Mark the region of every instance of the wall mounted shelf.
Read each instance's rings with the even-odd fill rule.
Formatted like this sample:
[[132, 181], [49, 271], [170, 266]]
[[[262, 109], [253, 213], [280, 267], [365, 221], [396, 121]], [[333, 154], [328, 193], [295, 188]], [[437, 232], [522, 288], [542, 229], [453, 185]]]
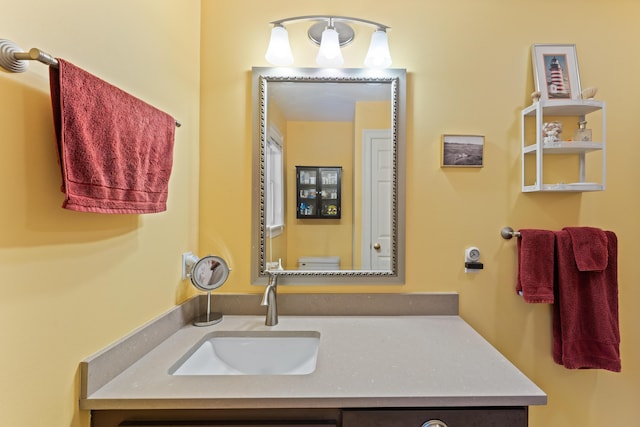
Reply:
[[[604, 101], [588, 100], [553, 100], [549, 101], [538, 101], [522, 110], [521, 116], [522, 168], [522, 192], [572, 192], [603, 191], [606, 187], [606, 110]], [[545, 117], [574, 117], [581, 121], [585, 121], [588, 114], [600, 112], [601, 127], [599, 132], [600, 140], [596, 141], [572, 141], [568, 139], [550, 143], [544, 143], [542, 132]], [[549, 155], [576, 155], [578, 162], [577, 171], [573, 171], [568, 171], [566, 180], [554, 183], [544, 182], [544, 159]], [[591, 182], [587, 180], [587, 153], [601, 152], [601, 174], [598, 182]], [[534, 165], [535, 169], [534, 182], [527, 181], [527, 160], [530, 156], [534, 158]], [[526, 129], [534, 123], [535, 137]]]

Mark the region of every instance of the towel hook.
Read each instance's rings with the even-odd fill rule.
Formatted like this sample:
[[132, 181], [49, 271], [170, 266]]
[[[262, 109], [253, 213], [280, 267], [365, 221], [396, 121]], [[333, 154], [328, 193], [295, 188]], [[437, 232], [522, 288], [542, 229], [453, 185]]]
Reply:
[[503, 228], [502, 227], [501, 234], [500, 232], [502, 238], [506, 240], [508, 240], [514, 237], [519, 237], [521, 236], [520, 232], [514, 230], [512, 227], [507, 226]]

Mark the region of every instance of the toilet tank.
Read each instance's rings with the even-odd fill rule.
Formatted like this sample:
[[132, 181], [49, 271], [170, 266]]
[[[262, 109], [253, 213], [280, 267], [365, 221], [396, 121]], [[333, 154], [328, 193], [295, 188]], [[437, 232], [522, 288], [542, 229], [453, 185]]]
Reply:
[[325, 257], [302, 257], [298, 258], [298, 270], [340, 270], [340, 256], [327, 256]]

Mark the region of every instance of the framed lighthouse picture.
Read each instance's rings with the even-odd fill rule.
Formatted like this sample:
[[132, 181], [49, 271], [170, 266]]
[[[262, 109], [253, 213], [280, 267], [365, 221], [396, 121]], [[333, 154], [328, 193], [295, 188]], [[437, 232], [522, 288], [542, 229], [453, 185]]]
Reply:
[[532, 47], [532, 59], [536, 91], [540, 93], [540, 99], [544, 101], [556, 101], [577, 100], [581, 99], [581, 90], [576, 49], [575, 44], [534, 44]]

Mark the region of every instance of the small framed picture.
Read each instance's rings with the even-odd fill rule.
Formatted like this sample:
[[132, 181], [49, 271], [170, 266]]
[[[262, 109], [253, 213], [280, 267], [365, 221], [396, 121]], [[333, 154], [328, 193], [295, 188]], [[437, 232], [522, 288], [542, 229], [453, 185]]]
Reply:
[[483, 167], [484, 147], [484, 136], [476, 135], [442, 135], [442, 148], [441, 167]]
[[581, 89], [576, 50], [576, 46], [572, 44], [534, 44], [532, 47], [532, 59], [534, 75], [535, 87], [540, 94], [540, 99], [544, 101], [565, 100], [577, 100], [581, 99]]

